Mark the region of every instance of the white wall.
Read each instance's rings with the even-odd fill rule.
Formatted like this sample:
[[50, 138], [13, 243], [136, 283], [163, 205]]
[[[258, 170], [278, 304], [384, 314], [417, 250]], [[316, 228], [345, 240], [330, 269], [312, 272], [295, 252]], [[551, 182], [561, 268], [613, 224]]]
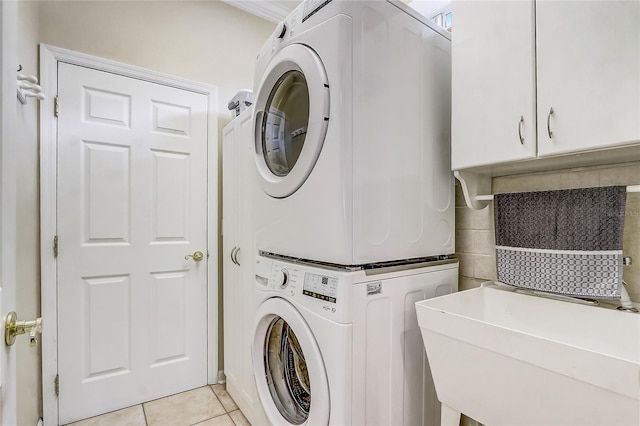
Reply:
[[221, 112], [226, 116], [226, 103], [239, 88], [251, 88], [252, 83], [254, 60], [259, 48], [274, 29], [274, 24], [248, 14], [219, 1], [43, 1], [40, 5], [40, 41], [46, 43], [207, 83], [219, 86]]
[[[35, 1], [19, 0], [20, 59], [27, 73], [37, 74], [37, 44], [44, 43], [215, 85], [219, 88], [219, 109], [218, 124], [220, 131], [231, 119], [231, 114], [226, 108], [227, 102], [239, 89], [252, 88], [254, 60], [258, 50], [273, 30], [275, 25], [219, 1]], [[18, 189], [18, 227], [17, 234], [18, 314], [21, 319], [31, 319], [40, 315], [39, 268], [39, 214], [37, 128], [37, 115], [36, 102], [32, 99], [22, 110], [19, 152], [16, 159], [20, 171]], [[41, 413], [40, 349], [29, 348], [27, 339], [18, 342], [18, 424], [23, 425], [35, 425]]]

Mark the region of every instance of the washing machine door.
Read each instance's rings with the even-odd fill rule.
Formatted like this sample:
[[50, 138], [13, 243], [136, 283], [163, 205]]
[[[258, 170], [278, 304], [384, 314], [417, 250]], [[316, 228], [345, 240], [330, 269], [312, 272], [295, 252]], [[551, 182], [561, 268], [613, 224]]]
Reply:
[[255, 157], [263, 190], [269, 195], [276, 198], [288, 197], [300, 188], [313, 170], [323, 145], [329, 120], [329, 84], [323, 64], [317, 54], [309, 47], [299, 44], [292, 44], [285, 47], [274, 55], [267, 67], [256, 94], [254, 116]]
[[329, 421], [330, 406], [328, 380], [322, 356], [311, 330], [299, 312], [289, 302], [277, 297], [266, 300], [258, 309], [253, 346], [253, 358], [254, 374], [259, 395], [266, 415], [273, 425], [327, 425]]

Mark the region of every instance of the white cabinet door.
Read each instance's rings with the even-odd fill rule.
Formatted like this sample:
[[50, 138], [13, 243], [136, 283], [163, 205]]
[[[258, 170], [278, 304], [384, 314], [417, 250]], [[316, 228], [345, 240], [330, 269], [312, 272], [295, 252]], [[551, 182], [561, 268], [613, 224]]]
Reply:
[[[541, 156], [580, 151], [628, 143], [640, 140], [640, 1], [538, 1], [536, 10], [538, 93], [538, 152]], [[549, 116], [552, 107], [554, 113]]]
[[253, 236], [251, 190], [256, 175], [254, 157], [252, 127], [252, 107], [241, 114], [223, 129], [223, 259], [224, 355], [224, 370], [226, 377], [227, 390], [249, 421], [253, 424], [267, 424], [258, 396], [253, 374], [251, 346], [252, 342], [255, 307], [254, 302], [254, 270], [255, 248]]
[[[59, 244], [58, 269], [58, 347], [60, 384], [59, 423], [66, 423], [205, 385], [207, 381], [207, 127], [208, 101], [205, 95], [60, 62], [59, 77], [60, 114], [58, 124], [58, 198], [57, 211]], [[184, 258], [197, 251], [205, 252], [204, 259]]]
[[452, 57], [452, 168], [456, 170], [470, 167], [536, 157], [535, 126], [535, 88], [534, 1], [453, 1], [454, 22]]
[[243, 336], [239, 319], [242, 306], [241, 294], [240, 269], [235, 262], [235, 251], [240, 247], [240, 219], [239, 214], [241, 206], [240, 182], [241, 174], [238, 157], [240, 153], [238, 149], [239, 137], [238, 127], [235, 121], [225, 127], [223, 131], [223, 158], [222, 162], [223, 180], [223, 267], [224, 355], [224, 371], [226, 376], [227, 384], [236, 383], [241, 375], [241, 367], [238, 355], [240, 351], [240, 342]]

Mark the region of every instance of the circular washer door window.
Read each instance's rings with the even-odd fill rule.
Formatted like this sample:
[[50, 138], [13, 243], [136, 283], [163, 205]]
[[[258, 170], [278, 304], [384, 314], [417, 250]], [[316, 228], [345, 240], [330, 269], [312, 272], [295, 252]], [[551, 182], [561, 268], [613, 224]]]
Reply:
[[261, 175], [263, 190], [272, 197], [283, 198], [292, 194], [300, 188], [311, 173], [322, 148], [329, 120], [329, 86], [324, 68], [318, 56], [306, 46], [294, 44], [287, 46], [275, 55], [266, 70], [256, 97], [254, 113], [254, 129], [256, 156], [256, 164]]
[[258, 390], [266, 415], [273, 424], [301, 425], [306, 424], [327, 424], [329, 417], [329, 405], [328, 384], [321, 355], [309, 328], [304, 320], [293, 306], [281, 299], [275, 298], [266, 301], [260, 308], [254, 343], [254, 371]]

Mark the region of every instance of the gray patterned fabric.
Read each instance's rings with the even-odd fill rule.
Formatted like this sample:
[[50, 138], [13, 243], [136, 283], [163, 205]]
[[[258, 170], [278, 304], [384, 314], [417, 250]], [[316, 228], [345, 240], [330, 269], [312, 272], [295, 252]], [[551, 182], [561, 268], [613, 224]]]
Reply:
[[504, 283], [529, 289], [582, 297], [603, 298], [619, 298], [622, 281], [622, 245], [626, 196], [626, 186], [502, 194], [494, 195], [494, 213], [498, 280]]

